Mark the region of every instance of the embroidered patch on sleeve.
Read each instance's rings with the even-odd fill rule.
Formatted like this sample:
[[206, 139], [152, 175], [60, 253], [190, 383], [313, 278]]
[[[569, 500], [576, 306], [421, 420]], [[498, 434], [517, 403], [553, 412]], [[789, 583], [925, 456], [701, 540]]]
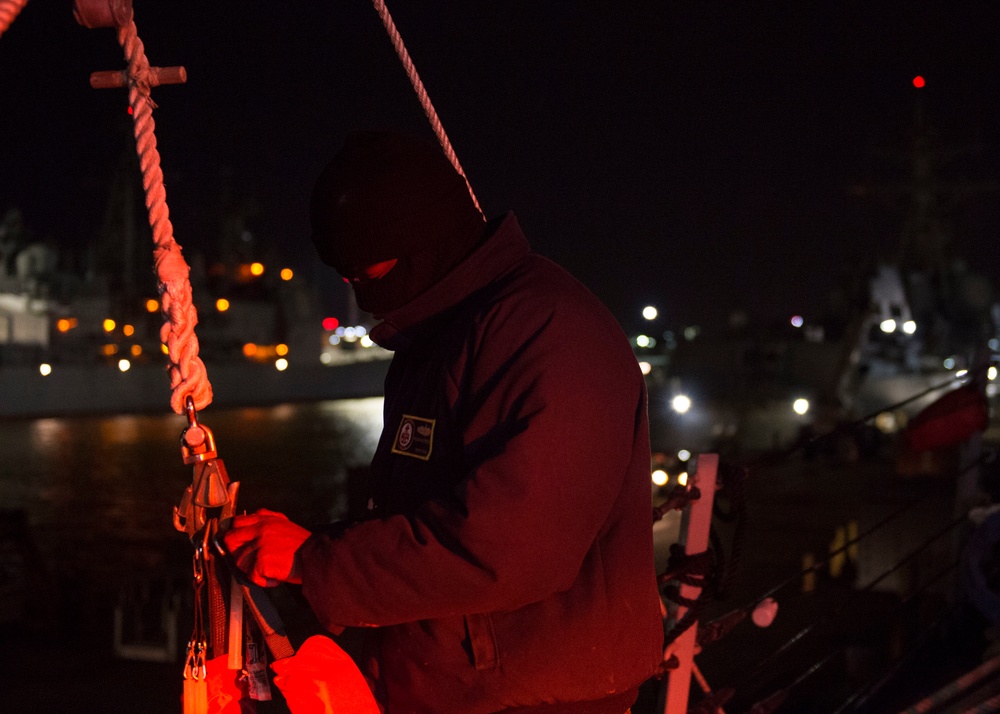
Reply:
[[391, 449], [392, 453], [404, 455], [426, 461], [430, 458], [433, 446], [433, 437], [436, 420], [423, 418], [404, 414], [399, 426]]

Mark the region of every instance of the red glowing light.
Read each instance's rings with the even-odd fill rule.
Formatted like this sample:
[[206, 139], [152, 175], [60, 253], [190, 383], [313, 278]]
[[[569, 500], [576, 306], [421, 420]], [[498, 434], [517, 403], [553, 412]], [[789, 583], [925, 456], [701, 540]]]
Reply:
[[128, 106], [127, 108], [127, 112], [130, 116], [131, 115], [133, 114], [133, 110], [131, 106]]
[[925, 80], [923, 76], [918, 75], [913, 78], [912, 83], [915, 88], [923, 88], [926, 84]]
[[331, 331], [335, 330], [339, 325], [339, 320], [334, 317], [328, 317], [323, 320], [322, 324], [324, 330]]

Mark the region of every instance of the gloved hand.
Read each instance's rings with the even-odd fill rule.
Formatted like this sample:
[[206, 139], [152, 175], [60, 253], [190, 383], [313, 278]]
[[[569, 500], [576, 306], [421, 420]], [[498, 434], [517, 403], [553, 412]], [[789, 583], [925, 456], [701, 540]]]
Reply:
[[237, 567], [247, 575], [252, 582], [263, 587], [272, 587], [282, 582], [301, 584], [302, 580], [297, 551], [312, 533], [291, 521], [283, 514], [265, 509], [261, 509], [250, 515], [235, 516], [230, 527], [223, 535], [224, 544], [235, 560]]

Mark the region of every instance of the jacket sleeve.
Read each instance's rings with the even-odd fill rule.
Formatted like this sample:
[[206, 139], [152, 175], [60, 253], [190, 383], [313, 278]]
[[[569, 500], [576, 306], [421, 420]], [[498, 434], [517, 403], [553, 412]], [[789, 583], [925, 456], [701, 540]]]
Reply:
[[502, 318], [487, 319], [461, 375], [465, 451], [470, 465], [453, 502], [430, 501], [414, 514], [359, 523], [337, 537], [316, 533], [301, 549], [304, 594], [325, 626], [381, 626], [444, 616], [515, 609], [572, 586], [584, 558], [607, 519], [629, 467], [645, 401], [644, 383], [633, 355], [617, 325], [608, 319], [609, 337], [577, 315], [542, 314], [527, 304]]

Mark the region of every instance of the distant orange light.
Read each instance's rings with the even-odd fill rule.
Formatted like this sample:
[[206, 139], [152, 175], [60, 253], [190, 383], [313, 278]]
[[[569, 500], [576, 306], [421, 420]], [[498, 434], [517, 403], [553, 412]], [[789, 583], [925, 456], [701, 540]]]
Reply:
[[122, 329], [123, 335], [127, 336], [131, 336], [135, 333], [135, 328], [129, 324], [125, 324]]
[[57, 330], [64, 333], [70, 330], [72, 326], [69, 319], [64, 318], [58, 320], [56, 324]]
[[111, 332], [115, 329], [116, 325], [115, 321], [109, 318], [103, 321], [103, 329], [107, 332]]
[[246, 343], [243, 347], [243, 354], [247, 357], [253, 357], [257, 352], [257, 345], [253, 343]]
[[148, 299], [145, 304], [146, 311], [150, 313], [155, 313], [159, 308], [159, 302], [154, 299]]
[[328, 317], [323, 320], [322, 325], [324, 330], [331, 331], [335, 330], [339, 325], [339, 320], [334, 317]]
[[110, 356], [116, 354], [118, 351], [118, 346], [114, 344], [105, 344], [102, 348], [102, 354], [106, 356]]
[[133, 344], [130, 348], [130, 352], [133, 357], [139, 357], [142, 353], [142, 347], [137, 344]]
[[219, 312], [224, 312], [228, 310], [230, 306], [230, 302], [224, 298], [219, 298], [216, 302], [216, 307]]
[[255, 262], [250, 265], [250, 270], [251, 274], [255, 276], [259, 276], [263, 274], [264, 270], [264, 265], [258, 262]]
[[293, 271], [289, 268], [283, 268], [280, 272], [280, 276], [283, 281], [290, 281], [294, 275]]
[[925, 80], [923, 76], [918, 75], [913, 78], [912, 83], [915, 88], [923, 88], [926, 84]]
[[161, 344], [161, 350], [163, 354], [168, 355], [169, 353], [169, 349], [167, 345], [165, 344]]
[[289, 350], [287, 344], [278, 344], [275, 348], [275, 353], [279, 356], [283, 356], [287, 355]]

